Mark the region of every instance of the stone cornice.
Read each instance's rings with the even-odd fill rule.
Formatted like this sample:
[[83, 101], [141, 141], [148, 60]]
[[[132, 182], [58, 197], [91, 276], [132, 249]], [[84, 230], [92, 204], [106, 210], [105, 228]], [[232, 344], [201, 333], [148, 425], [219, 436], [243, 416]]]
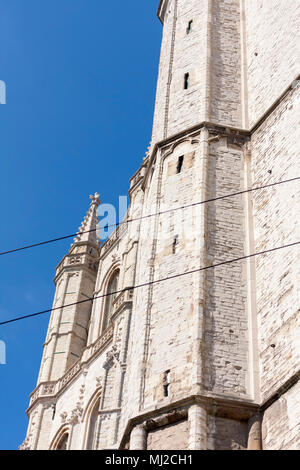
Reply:
[[157, 15], [160, 20], [162, 23], [163, 25], [164, 16], [164, 12], [169, 0], [160, 0], [159, 6], [157, 11]]
[[152, 153], [149, 159], [148, 167], [144, 178], [142, 184], [142, 189], [144, 190], [146, 185], [147, 179], [151, 169], [156, 156], [158, 150], [186, 137], [191, 136], [199, 131], [204, 128], [207, 128], [210, 132], [222, 135], [232, 136], [239, 137], [246, 139], [251, 137], [250, 131], [241, 128], [237, 128], [232, 126], [228, 126], [205, 121], [203, 121], [198, 124], [178, 133], [175, 134], [155, 144], [153, 148]]
[[195, 404], [201, 405], [206, 408], [209, 413], [222, 418], [235, 419], [246, 421], [255, 415], [265, 411], [295, 385], [300, 381], [300, 370], [289, 379], [269, 398], [260, 404], [246, 398], [227, 396], [223, 396], [209, 392], [200, 394], [189, 395], [178, 399], [174, 401], [170, 400], [167, 404], [164, 399], [156, 403], [150, 410], [145, 410], [128, 420], [119, 448], [124, 448], [133, 427], [143, 424], [147, 424], [147, 421], [155, 419], [157, 421], [159, 416], [181, 411], [185, 408]]
[[84, 252], [74, 253], [66, 255], [64, 257], [57, 267], [55, 276], [54, 280], [55, 284], [64, 271], [68, 271], [73, 272], [71, 271], [76, 271], [76, 272], [80, 269], [85, 269], [89, 271], [94, 275], [97, 274], [99, 259], [91, 255], [86, 251]]
[[[218, 124], [211, 122], [203, 121], [185, 130], [172, 135], [163, 140], [156, 143], [153, 148], [150, 156], [147, 170], [142, 183], [142, 189], [144, 190], [147, 179], [158, 149], [162, 148], [180, 139], [206, 127], [209, 131], [227, 135], [236, 135], [243, 136], [246, 138], [251, 139], [252, 135], [260, 128], [267, 119], [275, 110], [296, 86], [300, 86], [300, 75], [298, 75], [290, 84], [279, 97], [251, 128], [252, 129], [239, 128], [222, 123]], [[160, 9], [163, 5], [164, 1], [162, 0], [161, 2]]]
[[184, 410], [194, 404], [202, 405], [208, 409], [210, 413], [220, 417], [226, 417], [233, 416], [237, 419], [245, 420], [249, 419], [257, 413], [260, 409], [259, 405], [253, 402], [240, 399], [235, 399], [230, 397], [222, 398], [213, 394], [208, 394], [206, 395], [191, 395], [185, 396], [160, 407], [157, 403], [151, 410], [146, 410], [137, 415], [129, 420], [123, 434], [119, 449], [125, 448], [126, 443], [128, 440], [132, 429], [136, 426], [141, 425], [148, 426], [147, 422], [155, 420], [156, 421], [160, 421], [160, 416], [163, 417], [168, 414], [175, 416], [177, 413], [178, 420], [183, 419], [187, 414]]
[[[298, 75], [277, 100], [273, 104], [258, 120], [252, 127], [251, 129], [239, 128], [221, 123], [217, 124], [212, 122], [203, 121], [185, 130], [175, 134], [155, 144], [150, 155], [148, 156], [146, 164], [143, 163], [130, 180], [131, 182], [129, 193], [131, 195], [134, 189], [140, 184], [142, 185], [142, 189], [145, 189], [146, 182], [158, 150], [180, 139], [199, 131], [206, 127], [209, 131], [221, 134], [238, 136], [250, 139], [253, 135], [278, 106], [288, 95], [295, 87], [295, 83], [300, 82], [300, 75]], [[101, 246], [101, 256], [106, 255], [115, 244], [116, 244], [120, 237], [116, 230], [106, 242]], [[161, 0], [158, 11], [158, 15], [160, 15], [165, 4], [166, 0]], [[127, 229], [127, 224], [121, 224], [118, 228], [126, 226]]]

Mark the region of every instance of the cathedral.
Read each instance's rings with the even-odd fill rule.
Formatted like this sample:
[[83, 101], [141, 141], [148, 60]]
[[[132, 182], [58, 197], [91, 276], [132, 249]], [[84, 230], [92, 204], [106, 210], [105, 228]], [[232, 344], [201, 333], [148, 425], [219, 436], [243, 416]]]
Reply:
[[56, 291], [36, 388], [31, 395], [27, 413], [29, 420], [27, 435], [20, 449], [81, 450], [127, 449], [134, 450], [300, 450], [300, 366], [299, 221], [300, 171], [299, 156], [300, 52], [299, 45], [300, 3], [293, 0], [160, 0], [157, 15], [163, 26], [162, 42], [151, 144], [141, 165], [131, 179], [129, 189], [130, 205], [123, 221], [104, 243], [100, 244], [97, 229], [100, 200], [98, 193], [91, 197], [90, 206], [72, 246], [57, 268], [55, 278]]

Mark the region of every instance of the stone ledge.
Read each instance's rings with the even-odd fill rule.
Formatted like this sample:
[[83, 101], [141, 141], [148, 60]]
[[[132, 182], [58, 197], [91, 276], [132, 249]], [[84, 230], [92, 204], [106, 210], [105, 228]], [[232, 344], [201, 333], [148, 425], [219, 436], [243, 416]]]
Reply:
[[209, 415], [227, 419], [247, 421], [254, 416], [264, 412], [285, 393], [295, 385], [300, 379], [300, 370], [295, 375], [288, 380], [285, 384], [281, 386], [275, 394], [271, 396], [268, 400], [261, 404], [232, 397], [222, 397], [212, 394], [196, 395], [188, 396], [165, 405], [158, 408], [157, 406], [148, 411], [146, 410], [134, 417], [129, 419], [120, 442], [119, 449], [123, 449], [128, 441], [132, 429], [136, 426], [152, 422], [159, 423], [164, 416], [172, 414], [182, 418], [183, 414], [187, 408], [195, 404], [205, 407]]
[[208, 414], [229, 419], [247, 421], [259, 412], [260, 406], [252, 402], [239, 401], [234, 399], [223, 399], [213, 396], [195, 395], [185, 397], [158, 409], [157, 408], [147, 411], [145, 411], [134, 417], [129, 419], [120, 442], [119, 449], [124, 449], [129, 439], [132, 429], [136, 426], [143, 425], [149, 428], [152, 422], [154, 427], [162, 425], [168, 421], [176, 422], [186, 418], [189, 406], [196, 405], [201, 405], [207, 409]]

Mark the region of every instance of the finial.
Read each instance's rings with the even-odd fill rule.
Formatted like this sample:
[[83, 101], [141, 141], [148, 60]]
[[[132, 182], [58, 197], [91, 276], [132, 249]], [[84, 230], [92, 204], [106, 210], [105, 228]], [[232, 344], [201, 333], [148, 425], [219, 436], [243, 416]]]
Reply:
[[94, 195], [90, 195], [91, 202], [90, 207], [77, 233], [77, 235], [74, 239], [74, 242], [71, 246], [71, 250], [74, 244], [75, 243], [82, 242], [91, 242], [96, 245], [98, 245], [99, 241], [97, 233], [98, 218], [97, 213], [97, 207], [101, 204], [100, 197], [99, 193], [97, 191]]
[[92, 202], [91, 201], [91, 205], [96, 204], [97, 208], [101, 203], [100, 199], [100, 195], [97, 191], [94, 195], [90, 195], [90, 198]]

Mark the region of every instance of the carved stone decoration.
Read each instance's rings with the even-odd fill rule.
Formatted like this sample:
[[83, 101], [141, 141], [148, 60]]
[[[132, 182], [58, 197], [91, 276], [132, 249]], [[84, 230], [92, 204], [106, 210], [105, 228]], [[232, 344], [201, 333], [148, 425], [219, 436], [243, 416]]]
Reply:
[[101, 376], [99, 377], [97, 377], [96, 380], [96, 388], [98, 389], [102, 389], [103, 387], [103, 377]]
[[114, 254], [113, 253], [112, 258], [113, 263], [118, 262], [120, 262], [120, 256], [118, 254]]
[[69, 264], [80, 264], [82, 260], [82, 257], [77, 255], [78, 256], [70, 257], [69, 260]]
[[83, 409], [78, 403], [77, 406], [72, 410], [70, 419], [68, 421], [69, 423], [74, 425], [75, 424], [79, 423], [81, 417], [83, 413]]
[[67, 412], [64, 412], [60, 414], [62, 424], [65, 424], [67, 421]]
[[84, 398], [85, 386], [84, 384], [80, 387], [79, 396], [79, 400], [76, 404], [76, 406], [71, 412], [71, 416], [68, 422], [71, 424], [77, 424], [80, 420], [83, 414], [83, 404]]
[[40, 393], [40, 385], [32, 395], [31, 398], [31, 404], [35, 402], [38, 398]]
[[79, 398], [81, 402], [83, 400], [85, 388], [85, 387], [84, 383], [80, 388]]
[[110, 419], [112, 415], [110, 414], [112, 413], [102, 413], [104, 414], [100, 414], [99, 417], [99, 422], [101, 423]]
[[19, 447], [19, 450], [31, 450], [33, 445], [35, 425], [36, 425], [36, 419], [38, 414], [38, 410], [37, 410], [33, 413], [32, 417], [31, 422], [30, 432], [29, 433], [23, 442]]
[[63, 387], [72, 380], [72, 379], [80, 370], [80, 363], [79, 361], [75, 363], [75, 364], [63, 377], [60, 381], [59, 388], [59, 389]]
[[31, 433], [30, 433], [23, 442], [18, 448], [20, 450], [31, 450], [31, 446], [30, 445], [33, 434]]
[[50, 395], [54, 394], [55, 390], [56, 383], [55, 385], [55, 383], [53, 384], [46, 384], [43, 386], [43, 390], [42, 391], [43, 395]]
[[103, 366], [105, 370], [109, 370], [113, 365], [115, 361], [119, 361], [119, 357], [120, 353], [116, 345], [113, 345], [111, 349], [107, 352], [106, 357], [106, 359], [103, 365]]
[[93, 353], [94, 355], [97, 351], [102, 349], [113, 337], [113, 327], [110, 327], [94, 344], [93, 347]]

